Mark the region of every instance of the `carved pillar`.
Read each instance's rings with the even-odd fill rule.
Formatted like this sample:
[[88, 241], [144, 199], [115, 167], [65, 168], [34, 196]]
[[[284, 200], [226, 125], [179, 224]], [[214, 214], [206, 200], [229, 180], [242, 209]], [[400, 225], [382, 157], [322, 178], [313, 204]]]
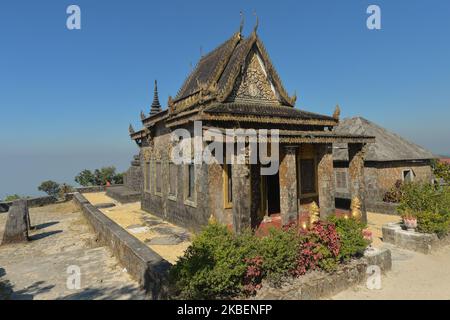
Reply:
[[297, 176], [296, 153], [297, 148], [295, 147], [289, 146], [284, 148], [284, 156], [281, 161], [279, 168], [280, 198], [280, 205], [282, 224], [284, 225], [292, 221], [296, 221], [298, 216], [297, 189]]
[[330, 215], [335, 214], [335, 190], [334, 169], [333, 165], [332, 144], [320, 144], [316, 146], [318, 166], [318, 190], [320, 211], [320, 215], [321, 219], [324, 219]]
[[362, 221], [367, 224], [366, 198], [366, 193], [364, 172], [365, 144], [348, 144], [349, 160], [349, 177], [350, 183], [349, 190], [352, 198], [357, 197], [360, 201], [361, 205], [361, 209]]
[[236, 233], [240, 233], [251, 226], [251, 177], [250, 166], [248, 162], [248, 153], [245, 158], [245, 163], [238, 163], [238, 161], [233, 161], [232, 166], [232, 178], [233, 208], [233, 228]]

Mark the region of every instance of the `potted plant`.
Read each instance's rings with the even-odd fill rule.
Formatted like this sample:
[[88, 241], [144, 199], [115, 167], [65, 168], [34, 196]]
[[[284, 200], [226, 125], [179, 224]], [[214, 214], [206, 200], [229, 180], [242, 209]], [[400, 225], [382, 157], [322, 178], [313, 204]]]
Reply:
[[407, 230], [413, 232], [414, 232], [417, 227], [417, 219], [414, 215], [410, 213], [407, 213], [403, 215], [403, 223]]

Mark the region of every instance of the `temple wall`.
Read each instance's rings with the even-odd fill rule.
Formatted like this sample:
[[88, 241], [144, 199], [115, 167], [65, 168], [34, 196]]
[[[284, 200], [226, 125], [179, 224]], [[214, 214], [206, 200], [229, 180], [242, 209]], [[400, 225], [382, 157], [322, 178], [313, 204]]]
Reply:
[[[388, 191], [393, 187], [398, 180], [403, 180], [403, 172], [406, 170], [412, 170], [414, 173], [414, 182], [431, 182], [433, 178], [432, 168], [429, 162], [421, 163], [416, 163], [409, 161], [403, 161], [401, 162], [366, 162], [364, 171], [366, 191], [367, 193], [367, 203], [373, 203], [382, 202], [385, 194]], [[335, 168], [336, 190], [338, 198], [350, 198], [349, 190], [344, 188], [339, 188], [339, 184], [337, 181], [336, 173], [344, 173], [347, 177], [348, 182], [348, 163], [339, 162], [335, 162]]]
[[[156, 133], [151, 145], [143, 145], [141, 160], [141, 165], [143, 169], [148, 155], [154, 160], [151, 175], [150, 190], [142, 190], [142, 198], [141, 207], [143, 210], [167, 220], [175, 224], [197, 232], [203, 226], [207, 224], [211, 213], [207, 204], [209, 203], [208, 186], [208, 168], [205, 164], [195, 165], [195, 199], [192, 201], [185, 200], [187, 179], [187, 165], [176, 165], [176, 195], [169, 195], [169, 164], [171, 148], [170, 147], [170, 131], [161, 124], [156, 126]], [[161, 161], [161, 178], [160, 176], [161, 189], [160, 193], [156, 192], [155, 161]]]

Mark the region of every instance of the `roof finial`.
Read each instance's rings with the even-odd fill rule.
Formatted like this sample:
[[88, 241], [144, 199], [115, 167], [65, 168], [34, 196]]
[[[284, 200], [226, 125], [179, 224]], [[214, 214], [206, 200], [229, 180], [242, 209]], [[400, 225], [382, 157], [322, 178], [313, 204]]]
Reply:
[[339, 120], [341, 111], [340, 106], [337, 104], [335, 108], [335, 110], [333, 114], [333, 118], [337, 120]]
[[151, 106], [150, 115], [153, 115], [162, 111], [162, 109], [159, 101], [157, 85], [157, 80], [155, 80], [154, 89], [154, 96], [153, 101]]
[[257, 15], [255, 10], [254, 9], [253, 14], [256, 18], [256, 23], [254, 27], [254, 33], [256, 33], [259, 25], [259, 19]]
[[129, 126], [129, 131], [130, 135], [135, 133], [135, 131], [131, 123]]
[[244, 25], [244, 15], [242, 9], [240, 12], [240, 19], [241, 17], [240, 26], [239, 33], [241, 36], [243, 31]]

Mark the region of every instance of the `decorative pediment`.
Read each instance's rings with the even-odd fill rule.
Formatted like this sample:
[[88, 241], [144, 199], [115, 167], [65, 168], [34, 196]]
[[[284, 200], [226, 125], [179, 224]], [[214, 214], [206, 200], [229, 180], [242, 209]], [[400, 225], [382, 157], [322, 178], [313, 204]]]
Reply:
[[243, 101], [261, 101], [279, 104], [281, 105], [279, 95], [276, 90], [268, 75], [260, 55], [255, 47], [248, 55], [243, 69], [237, 78], [232, 91], [227, 100], [228, 102]]

